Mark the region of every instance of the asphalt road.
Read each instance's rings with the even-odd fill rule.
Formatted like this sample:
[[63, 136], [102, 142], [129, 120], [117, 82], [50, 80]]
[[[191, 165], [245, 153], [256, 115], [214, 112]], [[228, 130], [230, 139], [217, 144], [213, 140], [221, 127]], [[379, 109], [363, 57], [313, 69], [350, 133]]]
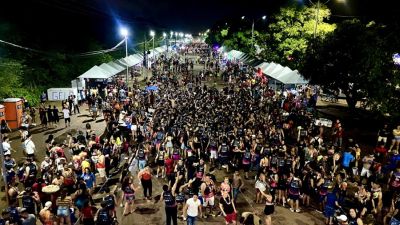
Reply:
[[[37, 149], [37, 156], [40, 161], [44, 158], [45, 152], [45, 141], [49, 134], [53, 134], [57, 142], [63, 141], [68, 133], [75, 133], [79, 130], [85, 130], [85, 124], [89, 122], [95, 131], [99, 136], [103, 132], [105, 125], [103, 118], [98, 117], [97, 121], [92, 121], [86, 106], [81, 106], [81, 114], [72, 115], [71, 120], [71, 126], [65, 129], [63, 120], [61, 120], [57, 128], [49, 129], [38, 127], [32, 129], [33, 139]], [[140, 189], [137, 195], [136, 207], [141, 210], [127, 216], [122, 216], [122, 208], [117, 207], [117, 217], [121, 225], [129, 225], [133, 224], [138, 225], [165, 225], [164, 203], [152, 201], [143, 200], [143, 194]], [[272, 216], [273, 224], [292, 225], [310, 225], [323, 224], [323, 216], [313, 210], [309, 211], [305, 210], [300, 213], [291, 213], [288, 208], [277, 206], [274, 215]], [[254, 184], [254, 180], [246, 180], [244, 196], [239, 196], [237, 206], [239, 213], [246, 211], [255, 211], [261, 214], [261, 218], [264, 206], [255, 204], [253, 202], [255, 198]], [[17, 150], [17, 153], [13, 153], [13, 157], [18, 161], [23, 158], [21, 143], [19, 137], [19, 132], [15, 132], [10, 135], [13, 149]], [[166, 181], [161, 178], [153, 178], [153, 197], [161, 193], [161, 187]], [[214, 217], [216, 218], [199, 219], [196, 224], [225, 224], [223, 217]], [[222, 181], [226, 173], [223, 171], [216, 171], [215, 175], [218, 181]], [[0, 208], [4, 208], [6, 205], [3, 191], [0, 194], [1, 199]], [[195, 75], [203, 67], [200, 65], [195, 65]], [[178, 220], [178, 224], [186, 224], [186, 221]], [[139, 184], [136, 178], [135, 185]], [[94, 196], [95, 199], [102, 196]], [[139, 80], [144, 79], [141, 76]], [[117, 188], [117, 194], [120, 192]]]

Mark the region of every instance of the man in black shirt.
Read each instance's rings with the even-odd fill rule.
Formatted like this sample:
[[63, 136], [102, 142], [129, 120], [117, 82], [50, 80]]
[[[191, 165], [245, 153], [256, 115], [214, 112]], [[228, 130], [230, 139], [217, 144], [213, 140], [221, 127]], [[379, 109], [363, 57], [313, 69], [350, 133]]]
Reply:
[[177, 225], [177, 205], [175, 197], [177, 184], [179, 181], [177, 178], [171, 190], [169, 190], [168, 185], [163, 185], [163, 191], [161, 195], [161, 202], [163, 199], [165, 203], [166, 223], [167, 225], [171, 225], [171, 219], [173, 224], [173, 225]]

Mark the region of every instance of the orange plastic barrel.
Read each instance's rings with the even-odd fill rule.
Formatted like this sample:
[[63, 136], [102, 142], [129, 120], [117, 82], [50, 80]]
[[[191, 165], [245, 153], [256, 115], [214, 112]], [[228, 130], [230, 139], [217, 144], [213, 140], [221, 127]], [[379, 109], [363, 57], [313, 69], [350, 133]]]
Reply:
[[0, 103], [0, 124], [2, 120], [5, 120], [5, 109], [4, 105], [1, 105]]
[[16, 129], [20, 127], [22, 122], [23, 107], [23, 103], [22, 99], [18, 98], [6, 98], [8, 99], [4, 99], [3, 104], [5, 108], [5, 117], [8, 124], [11, 129]]

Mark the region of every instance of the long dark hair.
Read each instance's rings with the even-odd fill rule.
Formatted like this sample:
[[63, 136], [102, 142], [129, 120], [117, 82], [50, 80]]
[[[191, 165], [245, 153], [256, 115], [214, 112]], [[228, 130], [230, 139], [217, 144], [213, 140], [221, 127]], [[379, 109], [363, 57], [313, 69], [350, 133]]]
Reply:
[[254, 225], [254, 218], [253, 214], [249, 214], [245, 220], [243, 221], [243, 225]]

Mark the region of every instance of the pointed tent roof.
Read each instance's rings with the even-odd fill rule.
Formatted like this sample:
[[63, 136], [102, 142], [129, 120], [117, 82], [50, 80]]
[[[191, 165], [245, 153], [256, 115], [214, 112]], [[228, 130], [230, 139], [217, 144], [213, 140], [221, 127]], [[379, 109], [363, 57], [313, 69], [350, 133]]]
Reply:
[[300, 73], [296, 70], [289, 73], [283, 74], [283, 75], [276, 78], [279, 81], [285, 84], [305, 84], [309, 83], [300, 75]]
[[97, 79], [108, 79], [110, 77], [108, 72], [101, 68], [97, 66], [93, 66], [93, 67], [78, 77], [80, 78]]
[[107, 64], [114, 68], [118, 71], [120, 72], [124, 70], [125, 69], [127, 68], [125, 68], [121, 65], [113, 61], [112, 61], [108, 63]]
[[99, 67], [111, 73], [113, 76], [120, 72], [121, 71], [119, 71], [115, 68], [105, 63], [104, 63], [99, 66]]

